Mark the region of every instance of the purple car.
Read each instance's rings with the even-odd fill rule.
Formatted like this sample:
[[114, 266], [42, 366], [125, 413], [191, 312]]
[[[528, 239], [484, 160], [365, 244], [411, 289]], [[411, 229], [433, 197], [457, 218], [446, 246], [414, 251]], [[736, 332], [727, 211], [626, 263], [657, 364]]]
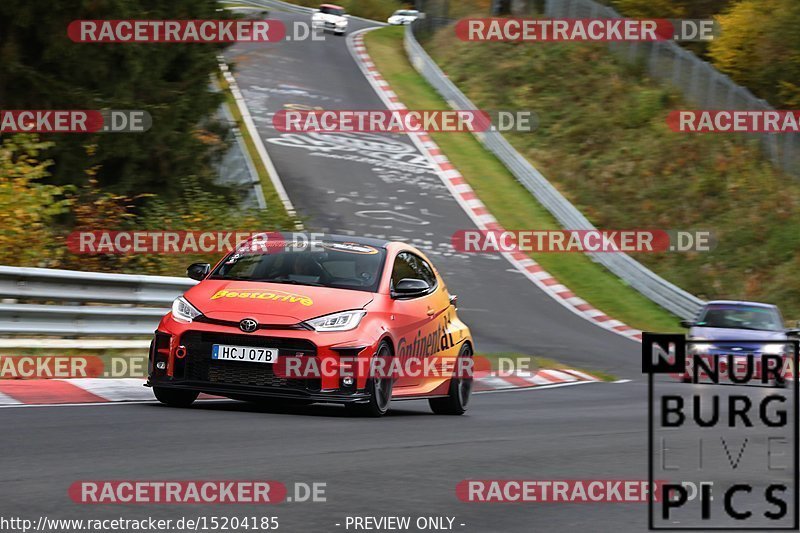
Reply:
[[[688, 340], [703, 341], [720, 341], [720, 344], [708, 343], [690, 345], [689, 349], [691, 353], [712, 357], [732, 354], [745, 356], [752, 355], [758, 357], [762, 355], [791, 356], [793, 348], [775, 341], [785, 341], [798, 334], [800, 330], [785, 328], [783, 318], [777, 306], [758, 302], [718, 300], [708, 302], [699, 312], [696, 319], [680, 321], [682, 326], [689, 328]], [[690, 381], [688, 371], [683, 377], [684, 381]]]

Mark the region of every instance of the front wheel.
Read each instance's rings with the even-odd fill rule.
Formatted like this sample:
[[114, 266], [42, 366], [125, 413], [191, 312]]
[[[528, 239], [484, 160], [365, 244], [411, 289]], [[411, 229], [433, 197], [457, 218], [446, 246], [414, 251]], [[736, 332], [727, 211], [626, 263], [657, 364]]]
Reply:
[[[367, 382], [367, 390], [370, 394], [369, 402], [361, 404], [346, 404], [346, 407], [353, 412], [360, 415], [374, 417], [381, 417], [388, 411], [391, 400], [393, 387], [393, 381], [391, 377], [374, 376], [369, 378]], [[374, 357], [379, 358], [388, 359], [392, 358], [391, 349], [386, 341], [382, 341]], [[388, 365], [384, 365], [378, 368], [388, 368]]]
[[197, 398], [200, 392], [196, 391], [165, 388], [154, 386], [153, 391], [156, 398], [161, 403], [171, 407], [189, 407]]
[[456, 368], [457, 375], [455, 375], [451, 378], [448, 396], [443, 398], [433, 398], [429, 399], [429, 403], [430, 407], [435, 414], [446, 415], [462, 415], [467, 409], [471, 395], [473, 380], [470, 369], [470, 375], [464, 375], [464, 368], [469, 368], [461, 362], [472, 357], [472, 348], [468, 345], [464, 345], [459, 352]]

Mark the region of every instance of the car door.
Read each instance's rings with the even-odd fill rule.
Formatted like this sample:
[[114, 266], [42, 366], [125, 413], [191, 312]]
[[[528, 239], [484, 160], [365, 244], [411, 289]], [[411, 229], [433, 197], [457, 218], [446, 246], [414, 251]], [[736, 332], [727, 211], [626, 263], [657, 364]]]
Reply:
[[[410, 252], [400, 252], [394, 260], [391, 281], [393, 296], [392, 312], [395, 323], [395, 355], [400, 361], [404, 368], [421, 369], [426, 358], [439, 355], [442, 350], [442, 337], [446, 335], [446, 314], [450, 305], [449, 298], [443, 288], [439, 284], [432, 268], [423, 258]], [[403, 279], [424, 279], [429, 285], [431, 289], [424, 294], [411, 297], [405, 297], [394, 294], [394, 287]], [[417, 386], [422, 382], [423, 376], [413, 376], [401, 375], [394, 384], [398, 388]]]

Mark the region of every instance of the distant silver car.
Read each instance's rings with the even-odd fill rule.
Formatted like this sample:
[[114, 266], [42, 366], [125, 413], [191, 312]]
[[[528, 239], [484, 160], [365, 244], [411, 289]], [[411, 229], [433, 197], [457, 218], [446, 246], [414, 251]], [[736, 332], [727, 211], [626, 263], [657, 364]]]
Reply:
[[421, 14], [418, 10], [397, 10], [388, 18], [387, 22], [391, 25], [406, 25], [411, 23], [417, 19], [420, 18]]

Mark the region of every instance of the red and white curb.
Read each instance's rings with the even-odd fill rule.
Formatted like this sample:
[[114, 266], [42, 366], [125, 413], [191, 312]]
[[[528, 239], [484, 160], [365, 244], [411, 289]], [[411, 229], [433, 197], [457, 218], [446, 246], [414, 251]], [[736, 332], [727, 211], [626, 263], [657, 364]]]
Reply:
[[593, 376], [576, 370], [566, 369], [542, 369], [535, 372], [527, 372], [517, 371], [512, 373], [508, 372], [500, 374], [489, 372], [476, 372], [473, 387], [473, 392], [497, 392], [507, 390], [527, 389], [536, 387], [551, 386], [595, 382], [600, 381]]
[[[84, 404], [102, 404], [118, 402], [136, 402], [155, 401], [152, 389], [143, 386], [145, 380], [138, 378], [113, 379], [109, 378], [77, 378], [71, 379], [0, 380], [0, 407], [7, 407], [31, 405]], [[475, 377], [473, 388], [474, 392], [488, 392], [598, 381], [592, 376], [576, 370], [540, 370], [534, 373], [528, 372], [505, 373], [499, 376], [489, 372], [480, 372]], [[221, 399], [216, 396], [201, 394], [200, 399]]]
[[[599, 326], [637, 342], [641, 342], [642, 336], [641, 332], [607, 315], [573, 293], [532, 259], [520, 252], [502, 254], [513, 266], [552, 298], [574, 313]], [[463, 209], [479, 229], [500, 231], [504, 230], [460, 173], [442, 152], [428, 134], [410, 133], [409, 137], [433, 165], [442, 180]], [[368, 54], [363, 41], [363, 34], [376, 28], [369, 28], [349, 34], [347, 42], [349, 50], [368, 81], [389, 110], [403, 110], [407, 109], [380, 73]]]
[[[145, 380], [141, 378], [74, 378], [68, 379], [0, 380], [0, 407], [27, 405], [88, 404], [103, 404], [117, 402], [139, 402], [155, 400], [152, 389], [144, 386]], [[201, 394], [200, 399], [211, 399], [219, 397]]]

